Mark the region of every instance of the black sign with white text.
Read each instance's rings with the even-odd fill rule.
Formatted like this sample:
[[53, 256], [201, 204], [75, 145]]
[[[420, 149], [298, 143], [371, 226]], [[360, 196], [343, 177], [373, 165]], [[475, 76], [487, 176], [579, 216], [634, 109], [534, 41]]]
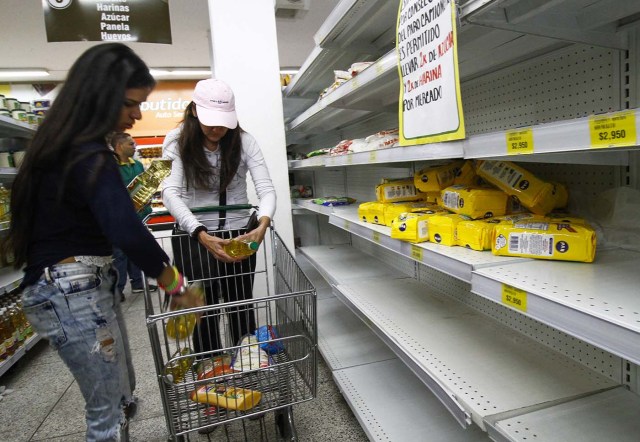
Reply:
[[111, 41], [161, 43], [172, 44], [168, 0], [42, 0], [44, 12], [47, 37], [47, 42], [80, 41]]

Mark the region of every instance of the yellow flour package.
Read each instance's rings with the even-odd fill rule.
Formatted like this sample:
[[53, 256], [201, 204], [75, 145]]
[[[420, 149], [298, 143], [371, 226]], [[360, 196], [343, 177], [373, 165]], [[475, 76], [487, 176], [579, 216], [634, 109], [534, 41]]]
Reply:
[[417, 191], [412, 178], [394, 179], [388, 179], [384, 178], [382, 183], [376, 186], [376, 196], [378, 201], [383, 202], [415, 201], [422, 198]]
[[440, 203], [441, 197], [441, 191], [435, 191], [433, 192], [419, 192], [417, 193], [421, 196], [421, 200], [427, 203], [432, 204], [438, 205]]
[[443, 190], [442, 195], [441, 206], [455, 213], [466, 215], [473, 219], [489, 218], [506, 214], [508, 195], [499, 189], [487, 188], [472, 188], [459, 185], [454, 185]]
[[416, 188], [421, 192], [438, 192], [445, 188], [454, 184], [454, 180], [463, 164], [459, 161], [454, 162], [443, 166], [428, 167], [420, 170], [414, 176], [414, 183]]
[[525, 207], [535, 214], [544, 215], [552, 211], [556, 203], [556, 200], [553, 195], [554, 187], [552, 184], [538, 179], [534, 175], [523, 168], [511, 162], [503, 161], [493, 161], [485, 160], [478, 162], [476, 170], [479, 176], [500, 189], [509, 195], [516, 196]]
[[551, 222], [562, 223], [578, 224], [585, 225], [589, 225], [589, 222], [583, 218], [572, 215], [567, 213], [559, 212], [552, 212], [548, 214], [543, 218]]
[[565, 208], [568, 204], [568, 196], [569, 198], [568, 192], [566, 186], [560, 183], [553, 182], [555, 183], [551, 183], [553, 186], [553, 190], [552, 195], [554, 199], [554, 209], [560, 209]]
[[535, 220], [528, 222], [518, 222], [512, 225], [506, 224], [495, 225], [492, 242], [492, 253], [496, 255], [526, 257], [540, 259], [570, 261], [591, 262], [595, 259], [596, 245], [596, 232], [588, 226], [576, 224], [549, 222]]
[[443, 209], [434, 206], [432, 209], [423, 209], [412, 212], [399, 214], [391, 223], [391, 237], [393, 238], [415, 243], [429, 241], [429, 236], [428, 219], [435, 215], [444, 213]]
[[416, 210], [428, 209], [430, 205], [423, 201], [416, 201], [414, 202], [405, 202], [387, 203], [383, 203], [383, 217], [384, 225], [390, 227], [392, 222], [396, 217], [402, 213], [409, 212]]
[[476, 187], [480, 185], [481, 178], [477, 174], [473, 165], [472, 161], [465, 161], [462, 165], [458, 170], [456, 175], [453, 181], [453, 185], [462, 185], [472, 187]]
[[360, 204], [358, 208], [358, 216], [361, 221], [376, 224], [384, 225], [384, 203], [374, 201], [372, 202], [365, 202]]
[[463, 247], [478, 251], [491, 250], [492, 238], [493, 231], [495, 226], [502, 223], [512, 224], [507, 220], [496, 218], [492, 218], [490, 219], [473, 220], [465, 221], [460, 221], [457, 225], [457, 245]]
[[454, 214], [448, 213], [450, 214], [442, 214], [434, 215], [429, 218], [429, 241], [432, 242], [448, 246], [453, 246], [457, 245], [457, 226], [459, 222], [471, 220], [467, 215]]

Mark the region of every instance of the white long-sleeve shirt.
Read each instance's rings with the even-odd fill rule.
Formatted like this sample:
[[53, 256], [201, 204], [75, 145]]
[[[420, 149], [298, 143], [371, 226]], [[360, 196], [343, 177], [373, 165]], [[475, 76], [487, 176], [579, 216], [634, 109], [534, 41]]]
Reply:
[[[177, 141], [180, 131], [180, 127], [168, 133], [163, 144], [163, 158], [173, 160], [171, 173], [164, 181], [162, 187], [162, 197], [163, 203], [167, 209], [176, 220], [181, 229], [191, 234], [199, 225], [204, 225], [209, 229], [213, 230], [218, 228], [218, 212], [192, 214], [190, 208], [219, 205], [220, 176], [217, 172], [211, 189], [194, 189], [192, 185], [187, 189], [182, 160], [181, 160]], [[272, 182], [262, 153], [254, 137], [244, 131], [241, 135], [242, 152], [238, 170], [227, 188], [226, 205], [248, 204], [247, 187], [247, 170], [251, 175], [259, 201], [258, 219], [263, 216], [269, 216], [272, 220], [276, 209], [276, 193]], [[227, 219], [224, 229], [238, 229], [246, 226], [249, 210], [227, 211]], [[219, 172], [220, 168], [220, 149], [214, 152], [210, 151], [203, 146], [206, 157], [213, 168]]]

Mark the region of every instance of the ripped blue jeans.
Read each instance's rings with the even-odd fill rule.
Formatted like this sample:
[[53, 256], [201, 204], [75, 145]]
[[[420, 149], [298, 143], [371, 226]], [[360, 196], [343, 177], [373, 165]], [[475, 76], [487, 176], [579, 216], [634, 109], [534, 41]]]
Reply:
[[127, 337], [120, 307], [120, 297], [113, 294], [118, 275], [111, 264], [101, 267], [80, 263], [56, 264], [48, 268], [38, 282], [26, 288], [22, 295], [24, 312], [34, 328], [59, 354], [75, 378], [86, 402], [85, 408], [87, 428], [86, 441], [120, 441], [127, 432], [127, 424], [122, 407], [132, 400], [132, 393], [135, 387], [135, 379]]

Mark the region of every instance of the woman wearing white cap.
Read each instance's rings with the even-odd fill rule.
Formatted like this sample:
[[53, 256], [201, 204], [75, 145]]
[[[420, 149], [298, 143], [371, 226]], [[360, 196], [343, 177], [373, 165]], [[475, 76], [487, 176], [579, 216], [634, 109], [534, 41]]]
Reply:
[[[222, 247], [232, 236], [261, 243], [275, 212], [276, 194], [262, 153], [254, 137], [241, 129], [238, 123], [233, 92], [225, 82], [217, 79], [208, 79], [198, 82], [193, 94], [193, 101], [187, 106], [181, 126], [167, 134], [163, 147], [163, 156], [173, 160], [171, 174], [163, 184], [162, 199], [165, 206], [174, 217], [180, 229], [190, 236], [175, 237], [174, 250], [176, 265], [190, 280], [206, 279], [205, 292], [208, 304], [216, 304], [220, 294], [226, 302], [251, 299], [256, 255], [244, 260], [235, 259], [226, 254]], [[194, 214], [190, 209], [198, 207], [248, 204], [246, 172], [251, 174], [259, 200], [258, 227], [246, 232], [248, 210], [234, 220], [230, 213], [226, 218], [216, 212]], [[194, 333], [194, 349], [197, 353], [221, 349], [217, 318], [204, 316]], [[253, 311], [244, 309], [227, 310], [234, 345], [246, 334], [254, 332], [256, 326]], [[221, 285], [210, 281], [221, 276]], [[233, 211], [234, 217], [241, 214]]]

